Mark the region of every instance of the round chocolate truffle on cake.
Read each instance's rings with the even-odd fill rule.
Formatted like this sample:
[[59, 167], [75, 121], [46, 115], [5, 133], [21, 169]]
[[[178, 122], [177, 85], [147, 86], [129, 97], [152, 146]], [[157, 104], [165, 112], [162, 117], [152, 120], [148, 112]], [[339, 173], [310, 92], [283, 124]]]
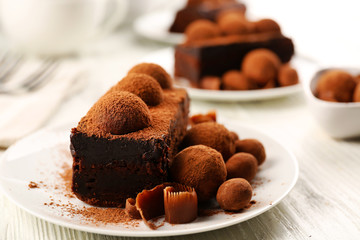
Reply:
[[152, 63], [141, 63], [139, 64], [134, 66], [128, 73], [128, 74], [133, 73], [140, 73], [149, 75], [159, 82], [160, 86], [164, 89], [168, 89], [172, 88], [172, 84], [173, 84], [172, 80], [169, 74], [159, 65]]
[[277, 22], [271, 19], [261, 19], [261, 20], [254, 22], [255, 30], [257, 32], [274, 32], [281, 33], [281, 29]]
[[142, 99], [147, 105], [154, 106], [160, 104], [164, 98], [162, 89], [159, 83], [154, 78], [149, 75], [140, 73], [130, 73], [109, 90], [111, 91], [127, 91], [132, 93], [136, 95]]
[[220, 36], [221, 35], [221, 31], [217, 24], [214, 23], [208, 20], [202, 19], [203, 20], [198, 20], [193, 22], [186, 28], [185, 33], [187, 41], [188, 42], [193, 42], [201, 40], [208, 39]]
[[224, 34], [228, 35], [245, 34], [249, 32], [249, 28], [246, 20], [243, 15], [234, 13], [227, 13], [218, 18], [218, 23], [219, 27]]
[[178, 153], [175, 157], [170, 167], [170, 173], [173, 181], [187, 186], [192, 187], [196, 190], [197, 196], [199, 201], [206, 201], [215, 196], [218, 188], [226, 179], [226, 167], [223, 159], [220, 153], [214, 149], [203, 145], [195, 145], [187, 148]]
[[205, 123], [196, 124], [189, 130], [187, 132], [182, 143], [182, 147], [184, 148], [189, 146], [202, 144], [210, 147], [215, 149], [221, 153], [225, 161], [235, 153], [235, 148], [233, 139], [229, 131], [222, 125], [215, 122], [203, 122]]
[[123, 91], [116, 91], [107, 94], [100, 98], [93, 106], [88, 113], [88, 117], [92, 118], [94, 123], [98, 128], [110, 133], [113, 134], [119, 135], [137, 131], [150, 126], [151, 122], [151, 117], [149, 109], [145, 103], [137, 96], [129, 92]]

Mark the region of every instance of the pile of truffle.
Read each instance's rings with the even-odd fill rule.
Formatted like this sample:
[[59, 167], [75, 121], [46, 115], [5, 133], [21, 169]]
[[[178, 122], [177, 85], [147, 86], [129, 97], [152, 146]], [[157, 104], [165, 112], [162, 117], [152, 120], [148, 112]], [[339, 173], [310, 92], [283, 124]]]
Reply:
[[209, 20], [197, 20], [193, 22], [187, 27], [185, 31], [186, 39], [186, 43], [196, 43], [205, 40], [223, 36], [239, 35], [259, 33], [281, 33], [280, 27], [274, 20], [270, 19], [262, 19], [254, 22], [250, 21], [244, 16], [244, 12], [236, 9], [232, 10], [228, 10], [222, 11], [218, 14], [216, 18], [216, 23]]
[[252, 188], [249, 182], [255, 177], [259, 166], [265, 161], [266, 155], [264, 147], [257, 139], [246, 139], [240, 140], [237, 134], [228, 130], [226, 127], [216, 122], [216, 119], [212, 118], [213, 114], [209, 114], [202, 117], [194, 116], [192, 119], [193, 126], [187, 132], [182, 143], [183, 150], [176, 155], [170, 167], [170, 173], [173, 181], [187, 186], [193, 187], [196, 191], [199, 202], [205, 202], [215, 197], [221, 208], [227, 211], [238, 211], [246, 207], [249, 203], [252, 197]]
[[330, 70], [323, 73], [319, 78], [316, 88], [315, 92], [315, 96], [322, 100], [333, 102], [360, 102], [360, 75], [356, 76], [352, 76], [352, 75], [344, 71], [340, 70]]
[[[97, 101], [89, 111], [87, 115], [92, 123], [91, 126], [104, 132], [119, 135], [137, 131], [150, 126], [152, 121], [149, 108], [148, 106], [155, 106], [161, 103], [164, 98], [163, 93], [163, 89], [167, 89], [172, 88], [172, 80], [168, 73], [159, 65], [150, 63], [142, 63], [133, 67], [125, 77], [114, 86], [102, 97]], [[137, 122], [133, 120], [137, 118]]]
[[222, 77], [210, 76], [206, 76], [201, 79], [199, 85], [201, 89], [216, 90], [243, 90], [266, 89], [278, 87], [282, 87], [294, 85], [298, 83], [298, 76], [297, 71], [288, 64], [282, 64], [278, 56], [270, 50], [264, 49], [257, 49], [252, 51], [251, 51], [245, 56], [241, 65], [241, 70], [231, 70], [226, 72]]

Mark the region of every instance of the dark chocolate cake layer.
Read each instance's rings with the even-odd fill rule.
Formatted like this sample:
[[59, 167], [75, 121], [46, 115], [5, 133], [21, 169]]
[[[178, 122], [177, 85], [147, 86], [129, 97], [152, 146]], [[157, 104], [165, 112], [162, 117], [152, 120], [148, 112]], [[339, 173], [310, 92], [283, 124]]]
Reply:
[[72, 129], [71, 140], [71, 151], [74, 160], [73, 165], [73, 183], [72, 188], [77, 197], [88, 204], [99, 206], [118, 206], [123, 207], [127, 198], [136, 196], [136, 194], [144, 189], [148, 189], [166, 181], [168, 176], [168, 166], [173, 157], [177, 153], [177, 148], [185, 133], [188, 121], [189, 101], [186, 91], [178, 88], [173, 90], [164, 90], [164, 101], [160, 104], [154, 107], [150, 107], [150, 111], [152, 119], [152, 125], [142, 130], [122, 135], [114, 135], [97, 128], [93, 125], [92, 120], [86, 116], [82, 118], [77, 127]]
[[252, 50], [259, 48], [265, 48], [270, 50], [277, 54], [282, 62], [288, 62], [294, 54], [294, 46], [292, 40], [279, 33], [264, 33], [260, 34], [250, 34], [242, 36], [229, 36], [210, 39], [195, 43], [187, 43], [176, 46], [175, 51], [175, 76], [179, 77], [183, 77], [189, 80], [196, 88], [201, 78], [205, 76], [222, 76], [226, 71], [240, 68], [242, 61], [245, 55]]

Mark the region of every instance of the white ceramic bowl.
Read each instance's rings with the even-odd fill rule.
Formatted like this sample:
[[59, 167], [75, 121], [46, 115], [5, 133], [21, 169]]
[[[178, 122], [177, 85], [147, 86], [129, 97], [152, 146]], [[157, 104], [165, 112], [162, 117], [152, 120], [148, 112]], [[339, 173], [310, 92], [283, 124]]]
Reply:
[[[317, 83], [321, 74], [328, 70], [335, 69], [335, 68], [326, 68], [321, 70], [316, 73], [307, 85], [305, 85], [305, 91], [308, 105], [312, 113], [317, 120], [321, 126], [331, 137], [343, 139], [346, 138], [352, 138], [360, 136], [360, 102], [341, 103], [324, 101], [319, 99], [314, 95]], [[350, 73], [351, 74], [356, 75], [360, 74], [360, 69], [348, 68], [336, 68]]]

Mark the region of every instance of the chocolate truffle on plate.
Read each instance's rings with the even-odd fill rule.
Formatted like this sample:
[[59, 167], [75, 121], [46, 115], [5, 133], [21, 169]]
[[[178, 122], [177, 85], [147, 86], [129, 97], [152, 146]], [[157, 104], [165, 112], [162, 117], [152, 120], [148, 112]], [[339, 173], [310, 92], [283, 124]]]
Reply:
[[280, 27], [278, 24], [278, 23], [271, 19], [261, 19], [261, 20], [254, 22], [255, 27], [255, 31], [260, 32], [276, 32], [280, 33], [281, 31]]
[[257, 172], [257, 169], [258, 165], [257, 160], [252, 154], [246, 153], [236, 153], [231, 158], [230, 157], [226, 163], [227, 173], [227, 179], [236, 178], [243, 178], [247, 180], [247, 181], [251, 181], [255, 176]]
[[140, 97], [147, 105], [154, 106], [159, 104], [163, 101], [164, 97], [163, 95], [163, 91], [159, 83], [152, 77], [150, 75], [138, 73], [131, 73], [126, 76], [113, 87], [112, 87], [110, 91], [127, 91], [132, 93]]
[[203, 89], [212, 90], [220, 90], [221, 83], [221, 79], [219, 77], [213, 76], [204, 76], [200, 81], [199, 87]]
[[355, 102], [360, 102], [360, 82], [358, 82], [354, 91], [353, 100]]
[[216, 197], [216, 199], [222, 209], [228, 211], [238, 211], [244, 208], [249, 204], [252, 197], [252, 187], [246, 179], [240, 178], [233, 178], [228, 180], [221, 185], [218, 190]]
[[164, 89], [168, 89], [172, 88], [172, 84], [173, 84], [172, 80], [169, 74], [159, 65], [152, 63], [141, 63], [136, 65], [132, 68], [130, 70], [128, 73], [141, 73], [149, 75], [159, 82], [160, 86]]
[[89, 116], [98, 128], [103, 130], [112, 134], [119, 135], [137, 131], [150, 126], [152, 121], [149, 109], [145, 103], [137, 96], [129, 92], [125, 91], [115, 91], [107, 94], [100, 98], [93, 106], [89, 111], [87, 115]]
[[235, 70], [230, 70], [225, 73], [222, 78], [223, 78], [223, 89], [226, 90], [248, 90], [253, 89], [256, 87], [254, 83], [253, 83], [248, 79], [246, 78], [242, 72]]
[[239, 140], [239, 136], [236, 132], [232, 131], [230, 131], [231, 136], [234, 142], [237, 140]]
[[278, 82], [280, 86], [289, 86], [297, 84], [299, 81], [297, 71], [288, 64], [283, 64], [279, 69], [278, 78]]
[[356, 86], [355, 80], [354, 80], [353, 76], [346, 72], [341, 70], [329, 70], [322, 74], [319, 78], [317, 85], [316, 91], [317, 97], [321, 99], [326, 101], [345, 102], [351, 102], [353, 98], [353, 94]]
[[266, 158], [266, 154], [265, 149], [262, 143], [259, 141], [255, 139], [244, 139], [242, 140], [238, 140], [235, 142], [236, 152], [243, 152], [252, 154], [257, 160], [258, 164], [259, 165], [260, 165], [264, 162]]
[[208, 20], [203, 19], [201, 20], [197, 20], [193, 22], [186, 28], [185, 33], [187, 41], [188, 42], [192, 42], [217, 37], [221, 35], [221, 31], [217, 24]]
[[267, 49], [256, 49], [246, 54], [242, 63], [242, 70], [244, 75], [249, 78], [254, 82], [261, 86], [263, 86], [268, 82], [272, 80], [276, 79], [281, 62], [279, 58], [276, 54], [271, 51]]
[[186, 133], [182, 143], [182, 147], [184, 148], [189, 146], [202, 144], [213, 148], [220, 152], [225, 160], [226, 160], [230, 157], [235, 153], [235, 149], [234, 142], [231, 135], [229, 130], [222, 125], [215, 122], [203, 122], [205, 123], [196, 124]]
[[170, 167], [170, 172], [172, 181], [194, 188], [196, 191], [199, 201], [206, 201], [215, 196], [218, 188], [226, 179], [226, 167], [223, 159], [220, 153], [214, 149], [203, 145], [196, 145], [184, 149], [176, 155]]

